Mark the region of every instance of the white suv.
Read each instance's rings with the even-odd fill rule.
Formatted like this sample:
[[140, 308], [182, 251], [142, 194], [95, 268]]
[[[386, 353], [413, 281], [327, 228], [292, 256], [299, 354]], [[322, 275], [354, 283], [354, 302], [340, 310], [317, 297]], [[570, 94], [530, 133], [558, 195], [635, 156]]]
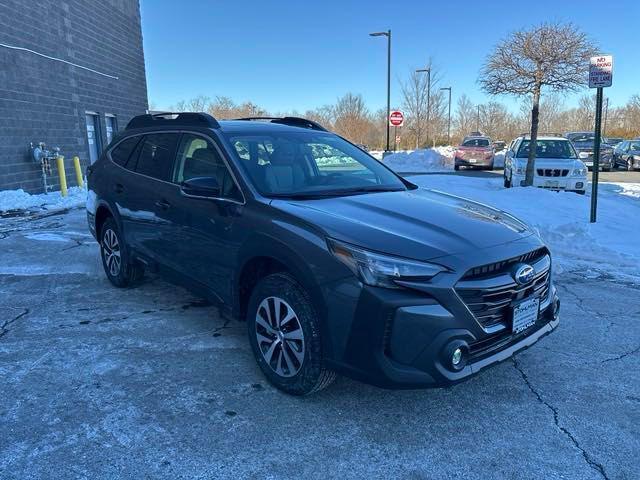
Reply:
[[[570, 141], [560, 136], [542, 136], [537, 139], [534, 179], [534, 186], [555, 190], [573, 191], [584, 195], [587, 185], [587, 166], [579, 159], [575, 149]], [[505, 157], [504, 178], [504, 187], [521, 186], [525, 179], [530, 145], [529, 135], [517, 137], [511, 144]]]

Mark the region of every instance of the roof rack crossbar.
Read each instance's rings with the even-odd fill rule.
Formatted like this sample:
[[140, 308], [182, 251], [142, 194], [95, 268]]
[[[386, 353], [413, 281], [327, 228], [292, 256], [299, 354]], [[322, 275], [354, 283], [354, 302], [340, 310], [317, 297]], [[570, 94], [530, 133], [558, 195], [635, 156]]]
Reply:
[[126, 126], [125, 130], [158, 126], [184, 126], [212, 128], [220, 128], [218, 121], [212, 116], [206, 113], [200, 112], [157, 112], [159, 113], [141, 115], [133, 117]]
[[255, 116], [257, 117], [249, 117], [239, 118], [235, 120], [248, 121], [266, 121], [273, 123], [281, 124], [285, 125], [311, 129], [321, 131], [328, 131], [327, 129], [317, 122], [305, 118], [288, 116], [284, 117]]

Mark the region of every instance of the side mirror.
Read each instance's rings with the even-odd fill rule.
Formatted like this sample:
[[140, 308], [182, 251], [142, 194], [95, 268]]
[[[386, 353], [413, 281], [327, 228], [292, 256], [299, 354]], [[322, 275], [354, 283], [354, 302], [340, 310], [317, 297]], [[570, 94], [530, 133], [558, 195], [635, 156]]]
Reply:
[[184, 194], [190, 196], [210, 198], [219, 197], [220, 193], [220, 187], [216, 178], [214, 177], [195, 177], [184, 181], [181, 185], [181, 189]]

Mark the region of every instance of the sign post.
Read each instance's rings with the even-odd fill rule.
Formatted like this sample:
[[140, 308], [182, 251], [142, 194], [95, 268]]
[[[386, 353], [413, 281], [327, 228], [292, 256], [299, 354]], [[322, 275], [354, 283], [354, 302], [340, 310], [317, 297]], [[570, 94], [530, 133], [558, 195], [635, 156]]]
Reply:
[[394, 153], [397, 149], [398, 139], [397, 128], [403, 126], [404, 122], [404, 115], [400, 110], [395, 110], [390, 112], [389, 117], [389, 126], [394, 126], [394, 134], [395, 138], [394, 147]]
[[589, 88], [597, 88], [596, 99], [594, 154], [592, 184], [590, 222], [595, 224], [597, 215], [597, 203], [600, 155], [601, 137], [602, 106], [603, 100], [603, 88], [612, 86], [612, 79], [613, 59], [611, 55], [602, 55], [590, 58], [589, 79]]

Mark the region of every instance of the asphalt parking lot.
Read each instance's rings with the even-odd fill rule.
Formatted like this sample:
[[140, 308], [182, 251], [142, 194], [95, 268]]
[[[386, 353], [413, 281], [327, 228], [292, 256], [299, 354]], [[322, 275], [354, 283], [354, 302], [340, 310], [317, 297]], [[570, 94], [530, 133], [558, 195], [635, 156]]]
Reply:
[[102, 273], [96, 244], [88, 233], [83, 210], [36, 219], [10, 218], [0, 222], [0, 479], [53, 478], [379, 478], [634, 479], [640, 471], [640, 301], [637, 285], [620, 283], [602, 275], [571, 271], [555, 277], [562, 300], [562, 321], [557, 331], [530, 349], [460, 385], [445, 390], [387, 391], [342, 378], [327, 390], [307, 398], [288, 397], [269, 386], [253, 360], [242, 322], [223, 322], [215, 308], [152, 275], [135, 289], [119, 290], [110, 286]]

